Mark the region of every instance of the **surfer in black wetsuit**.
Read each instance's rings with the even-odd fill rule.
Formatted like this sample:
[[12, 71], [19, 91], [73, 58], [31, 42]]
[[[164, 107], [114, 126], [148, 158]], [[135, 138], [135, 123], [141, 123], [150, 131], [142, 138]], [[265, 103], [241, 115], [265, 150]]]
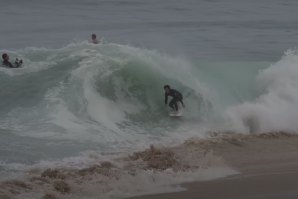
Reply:
[[178, 111], [178, 105], [177, 103], [178, 101], [181, 102], [182, 106], [184, 107], [183, 99], [183, 95], [178, 91], [174, 89], [171, 89], [169, 85], [165, 85], [164, 87], [165, 95], [165, 104], [167, 104], [168, 100], [168, 96], [169, 96], [173, 97], [169, 104], [169, 105], [173, 110]]
[[9, 57], [7, 53], [3, 53], [2, 56], [3, 61], [3, 65], [6, 67], [13, 68], [17, 68], [21, 66], [23, 62], [22, 60], [18, 60], [17, 57], [14, 65], [10, 62], [9, 61]]

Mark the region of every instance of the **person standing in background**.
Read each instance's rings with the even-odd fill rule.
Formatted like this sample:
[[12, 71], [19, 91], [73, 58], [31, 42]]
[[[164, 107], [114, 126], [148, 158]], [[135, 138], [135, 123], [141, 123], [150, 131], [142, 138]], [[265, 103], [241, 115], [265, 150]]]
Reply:
[[97, 39], [96, 33], [95, 35], [94, 32], [91, 36], [91, 43], [95, 44], [99, 44], [100, 43]]

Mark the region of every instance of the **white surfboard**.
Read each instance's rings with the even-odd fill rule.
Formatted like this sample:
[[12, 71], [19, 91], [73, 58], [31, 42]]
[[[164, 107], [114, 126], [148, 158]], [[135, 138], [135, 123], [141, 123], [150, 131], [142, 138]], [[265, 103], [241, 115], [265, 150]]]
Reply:
[[181, 117], [182, 115], [182, 111], [177, 111], [179, 112], [170, 112], [169, 115], [171, 117]]

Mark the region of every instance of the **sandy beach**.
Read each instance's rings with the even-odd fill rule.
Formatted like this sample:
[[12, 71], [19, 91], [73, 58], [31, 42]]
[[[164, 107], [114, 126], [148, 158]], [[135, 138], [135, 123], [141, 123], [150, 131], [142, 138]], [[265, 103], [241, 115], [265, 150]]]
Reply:
[[206, 199], [294, 199], [298, 199], [298, 137], [280, 133], [276, 134], [264, 134], [257, 136], [250, 136], [244, 139], [230, 139], [226, 142], [211, 147], [215, 155], [222, 157], [228, 165], [240, 172], [240, 174], [234, 175], [224, 178], [208, 181], [183, 184], [182, 187], [188, 188], [183, 192], [159, 194], [135, 197], [132, 199], [159, 199], [163, 198], [170, 199], [199, 199], [197, 198]]
[[[94, 198], [100, 199], [129, 197], [139, 195], [132, 199], [153, 199], [168, 198], [176, 199], [180, 198], [193, 199], [201, 198], [208, 199], [298, 199], [298, 136], [285, 133], [271, 133], [246, 135], [226, 132], [224, 133], [210, 133], [210, 137], [205, 139], [195, 138], [190, 139], [179, 145], [170, 147], [153, 146], [143, 151], [138, 151], [127, 156], [117, 158], [110, 162], [97, 162], [84, 168], [53, 167], [49, 168], [32, 168], [25, 173], [26, 177], [0, 181], [0, 198], [11, 199], [22, 199], [41, 198], [45, 199]], [[183, 187], [185, 191], [177, 192], [177, 185]], [[151, 193], [160, 193], [162, 194], [143, 195]]]

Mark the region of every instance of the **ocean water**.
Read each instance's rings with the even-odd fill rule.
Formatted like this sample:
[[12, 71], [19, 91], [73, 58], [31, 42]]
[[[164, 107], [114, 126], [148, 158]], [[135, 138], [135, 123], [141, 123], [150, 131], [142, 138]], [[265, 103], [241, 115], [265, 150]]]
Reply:
[[[169, 0], [158, 1], [154, 0], [27, 0], [1, 0], [0, 21], [2, 25], [0, 31], [0, 53], [8, 52], [12, 60], [17, 57], [23, 59], [24, 67], [17, 69], [0, 68], [0, 173], [3, 178], [11, 177], [33, 165], [51, 166], [56, 165], [69, 165], [82, 167], [88, 164], [90, 153], [97, 153], [104, 160], [112, 154], [123, 153], [144, 149], [151, 144], [170, 145], [178, 144], [192, 137], [208, 137], [208, 131], [233, 131], [247, 134], [272, 131], [284, 131], [295, 133], [298, 128], [296, 120], [298, 113], [298, 54], [295, 49], [298, 43], [298, 2], [294, 0], [253, 0], [249, 1], [237, 0], [187, 0], [183, 1]], [[168, 109], [164, 104], [163, 84], [169, 84], [184, 94], [186, 107], [181, 119], [168, 118]], [[87, 41], [92, 33], [96, 33], [102, 42], [98, 45], [91, 44]]]

